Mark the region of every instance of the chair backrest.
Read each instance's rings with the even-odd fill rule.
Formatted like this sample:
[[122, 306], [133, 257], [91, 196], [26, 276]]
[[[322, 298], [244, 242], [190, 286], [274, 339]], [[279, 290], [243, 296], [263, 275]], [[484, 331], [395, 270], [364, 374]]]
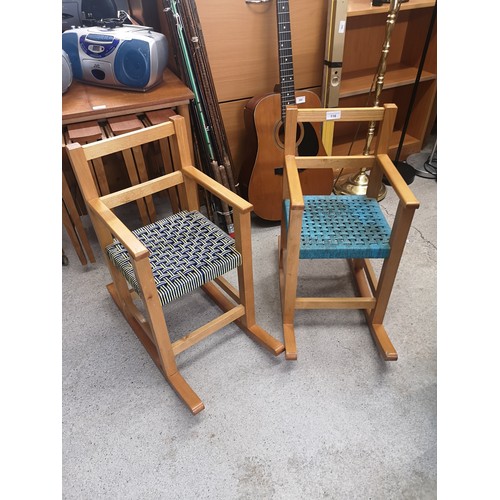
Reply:
[[[127, 204], [140, 201], [144, 198], [169, 189], [174, 189], [178, 191], [181, 202], [181, 210], [200, 210], [198, 185], [191, 179], [183, 176], [184, 168], [193, 168], [189, 144], [184, 118], [180, 116], [173, 116], [170, 121], [130, 132], [92, 143], [81, 145], [77, 143], [73, 143], [66, 146], [70, 160], [100, 244], [103, 248], [113, 241], [112, 235], [98, 220], [94, 220], [93, 215], [97, 206], [105, 206], [111, 210]], [[127, 150], [140, 147], [167, 138], [171, 141], [172, 152], [176, 157], [178, 170], [106, 195], [100, 195], [89, 163], [98, 158], [103, 158]], [[144, 225], [142, 222], [136, 225]]]
[[175, 115], [169, 121], [85, 145], [73, 144], [68, 145], [67, 149], [71, 151], [71, 162], [84, 198], [87, 202], [100, 197], [88, 163], [97, 158], [101, 158], [165, 139], [170, 139], [171, 151], [175, 158], [179, 171], [140, 184], [121, 191], [120, 197], [114, 197], [113, 193], [100, 198], [110, 207], [134, 201], [144, 196], [162, 191], [169, 187], [178, 187], [182, 209], [198, 210], [199, 206], [196, 188], [187, 195], [183, 184], [184, 180], [181, 173], [182, 168], [193, 165], [190, 151], [188, 135], [183, 117]]
[[[376, 156], [382, 154], [387, 154], [391, 140], [392, 133], [398, 108], [395, 104], [386, 104], [382, 107], [323, 108], [299, 108], [295, 105], [287, 106], [286, 113], [285, 146], [285, 156], [294, 156], [298, 168], [318, 168], [327, 165], [337, 173], [344, 175], [354, 174], [362, 169], [372, 171], [367, 192], [367, 197], [376, 197], [379, 191], [382, 180], [382, 172], [377, 166]], [[346, 122], [367, 122], [369, 127], [373, 127], [375, 141], [373, 151], [359, 155], [335, 155], [307, 157], [297, 156], [296, 146], [297, 142], [297, 131], [301, 126], [301, 122], [319, 122], [325, 125]], [[332, 139], [335, 141], [335, 134]]]
[[141, 133], [131, 132], [85, 145], [81, 147], [73, 145], [67, 147], [71, 150], [78, 149], [77, 154], [73, 153], [73, 167], [84, 196], [87, 200], [100, 197], [89, 169], [85, 167], [86, 162], [113, 154], [164, 138], [172, 136], [175, 132], [174, 123], [169, 121], [164, 123], [141, 130]]

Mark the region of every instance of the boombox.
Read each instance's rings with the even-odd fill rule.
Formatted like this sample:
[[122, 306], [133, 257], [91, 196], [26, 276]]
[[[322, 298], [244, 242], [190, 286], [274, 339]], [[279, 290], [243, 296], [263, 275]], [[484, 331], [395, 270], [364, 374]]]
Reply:
[[68, 54], [71, 64], [74, 79], [93, 84], [110, 87], [123, 88], [140, 91], [145, 91], [161, 82], [168, 58], [168, 46], [166, 37], [162, 34], [155, 32], [149, 27], [134, 25], [126, 25], [119, 27], [109, 28], [96, 26], [73, 28], [62, 32], [62, 49]]

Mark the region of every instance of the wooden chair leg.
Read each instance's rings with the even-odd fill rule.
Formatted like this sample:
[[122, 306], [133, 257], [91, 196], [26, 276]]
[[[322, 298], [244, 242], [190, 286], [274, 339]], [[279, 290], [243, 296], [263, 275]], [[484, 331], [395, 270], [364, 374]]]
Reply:
[[370, 332], [381, 355], [385, 361], [397, 361], [398, 357], [397, 352], [392, 343], [385, 329], [384, 325], [380, 324], [374, 324], [371, 320], [367, 312], [366, 316], [368, 327], [369, 325]]
[[272, 336], [266, 331], [256, 324], [255, 317], [255, 305], [254, 298], [252, 258], [251, 237], [251, 220], [250, 213], [242, 213], [235, 211], [233, 219], [235, 230], [235, 236], [236, 248], [242, 256], [242, 264], [238, 269], [239, 295], [240, 303], [245, 307], [245, 315], [237, 323], [241, 328], [255, 340], [272, 352], [275, 355], [279, 355], [284, 349], [284, 345]]
[[87, 265], [87, 260], [80, 241], [77, 235], [74, 227], [63, 200], [62, 205], [62, 221], [65, 228], [77, 255], [82, 265]]
[[[108, 284], [108, 291], [125, 318], [136, 335], [169, 384], [186, 406], [188, 407], [192, 414], [196, 414], [204, 409], [204, 404], [178, 371], [174, 371], [170, 370], [169, 373], [165, 373], [164, 362], [161, 357], [159, 350], [146, 332], [144, 325], [133, 316], [130, 315], [123, 307], [123, 303], [118, 294], [114, 283]], [[163, 335], [159, 330], [158, 324], [150, 327], [156, 337], [168, 335], [166, 324]]]
[[[348, 259], [358, 293], [359, 297], [375, 297], [379, 288], [379, 281], [374, 270], [370, 263], [369, 259]], [[382, 357], [387, 361], [397, 360], [398, 356], [396, 351], [388, 336], [384, 327], [381, 323], [377, 324], [373, 322], [373, 309], [364, 309], [365, 318], [373, 339]]]
[[193, 415], [197, 414], [205, 408], [204, 404], [194, 391], [192, 389], [179, 372], [166, 376], [167, 381], [179, 397], [186, 405], [190, 410]]
[[391, 247], [391, 252], [388, 258], [384, 262], [380, 275], [375, 295], [376, 299], [376, 304], [373, 310], [367, 314], [367, 320], [373, 337], [384, 359], [389, 360], [397, 360], [398, 356], [396, 351], [390, 340], [384, 327], [383, 322], [403, 252], [406, 241], [414, 214], [415, 208], [405, 208], [401, 202], [397, 210], [393, 225], [392, 238], [390, 243]]
[[116, 268], [112, 269], [113, 283], [109, 284], [107, 288], [115, 303], [150, 356], [174, 391], [194, 415], [204, 410], [204, 404], [182, 376], [178, 370], [163, 311], [156, 290], [148, 291], [148, 278], [142, 278], [152, 273], [147, 258], [142, 261], [136, 262], [135, 271], [141, 285], [145, 288], [143, 302], [146, 312], [147, 320], [142, 318], [133, 303], [125, 280]]
[[397, 352], [391, 341], [383, 324], [383, 321], [394, 282], [396, 274], [397, 268], [391, 265], [390, 258], [384, 262], [384, 263], [378, 283], [375, 295], [376, 299], [376, 304], [373, 310], [365, 311], [366, 320], [373, 338], [383, 358], [388, 361], [395, 361], [399, 358]]
[[69, 264], [69, 260], [64, 251], [64, 249], [62, 249], [62, 264], [63, 266], [67, 266]]
[[287, 259], [286, 250], [280, 248], [281, 241], [280, 237], [278, 242], [279, 252], [279, 272], [280, 290], [282, 313], [283, 332], [285, 348], [285, 359], [290, 360], [297, 360], [297, 347], [294, 326], [295, 306], [297, 279], [287, 273], [287, 264], [285, 263]]
[[[92, 263], [96, 262], [95, 257], [75, 204], [68, 184], [63, 171], [62, 176], [63, 217], [63, 222], [83, 266], [87, 264], [87, 260], [85, 256], [81, 257], [81, 252], [85, 252]], [[77, 242], [75, 245], [75, 238]]]
[[[299, 266], [300, 236], [303, 210], [291, 210], [289, 226], [288, 231], [282, 223], [282, 235], [278, 243], [279, 251], [280, 288], [282, 307], [283, 330], [285, 346], [285, 358], [288, 360], [297, 360], [297, 350], [294, 323], [296, 299]], [[284, 244], [283, 248], [280, 246]]]
[[134, 263], [135, 270], [136, 274], [139, 278], [140, 284], [144, 294], [143, 301], [145, 305], [153, 336], [161, 362], [162, 370], [165, 375], [168, 382], [183, 401], [190, 409], [193, 414], [195, 414], [202, 410], [204, 406], [201, 400], [191, 388], [180, 374], [178, 370], [164, 315], [160, 301], [157, 294], [151, 269], [148, 259], [143, 259]]

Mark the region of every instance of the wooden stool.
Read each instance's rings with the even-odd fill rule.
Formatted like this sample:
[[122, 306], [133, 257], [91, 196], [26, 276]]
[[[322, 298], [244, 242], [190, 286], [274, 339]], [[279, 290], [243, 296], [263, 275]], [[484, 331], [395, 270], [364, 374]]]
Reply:
[[[88, 122], [67, 125], [65, 136], [67, 144], [76, 142], [82, 144], [92, 142], [103, 139], [106, 137], [103, 130], [96, 120]], [[107, 194], [111, 193], [109, 187], [102, 159], [99, 158], [91, 161], [92, 171], [93, 176], [99, 191], [101, 195]]]
[[[130, 182], [133, 186], [144, 182], [149, 179], [142, 149], [138, 146], [121, 152], [126, 166]], [[107, 136], [112, 137], [144, 128], [143, 124], [136, 115], [121, 116], [108, 118], [104, 126]], [[156, 212], [152, 196], [138, 199], [136, 203], [138, 207], [141, 220], [144, 225], [156, 221]]]
[[[74, 196], [72, 194], [69, 183], [64, 171], [62, 171], [62, 221], [72, 244], [82, 265], [88, 264], [87, 258], [92, 263], [96, 262], [87, 234], [83, 226]], [[65, 145], [73, 142], [77, 142], [82, 144], [95, 141], [103, 138], [103, 132], [96, 121], [86, 123], [69, 125], [63, 133], [62, 148], [65, 149]], [[108, 194], [109, 190], [102, 161], [100, 158], [96, 161], [91, 162], [91, 169], [96, 185], [102, 194]]]

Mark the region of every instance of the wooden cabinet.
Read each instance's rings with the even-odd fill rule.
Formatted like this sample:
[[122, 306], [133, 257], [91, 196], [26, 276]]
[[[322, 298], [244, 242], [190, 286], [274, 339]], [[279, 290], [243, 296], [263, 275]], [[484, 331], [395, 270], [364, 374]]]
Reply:
[[[243, 161], [247, 144], [243, 110], [249, 98], [273, 92], [279, 78], [276, 12], [275, 0], [257, 3], [248, 3], [244, 0], [196, 0], [197, 8], [210, 65], [233, 160], [233, 167], [237, 177]], [[385, 37], [388, 3], [381, 7], [372, 7], [370, 0], [349, 0], [344, 47], [343, 68], [339, 106], [368, 106], [373, 104], [369, 94]], [[392, 35], [384, 87], [380, 102], [395, 102], [399, 108], [391, 146], [391, 155], [395, 155], [408, 108], [435, 1], [427, 0], [410, 0], [402, 4]], [[289, 0], [294, 73], [296, 90], [310, 89], [321, 96], [326, 29], [329, 0]], [[419, 151], [435, 116], [436, 78], [436, 28], [434, 28], [400, 158], [402, 160], [411, 153]], [[352, 152], [360, 152], [366, 133], [362, 130], [335, 131], [341, 136], [339, 145], [334, 147], [347, 149], [355, 138]]]

